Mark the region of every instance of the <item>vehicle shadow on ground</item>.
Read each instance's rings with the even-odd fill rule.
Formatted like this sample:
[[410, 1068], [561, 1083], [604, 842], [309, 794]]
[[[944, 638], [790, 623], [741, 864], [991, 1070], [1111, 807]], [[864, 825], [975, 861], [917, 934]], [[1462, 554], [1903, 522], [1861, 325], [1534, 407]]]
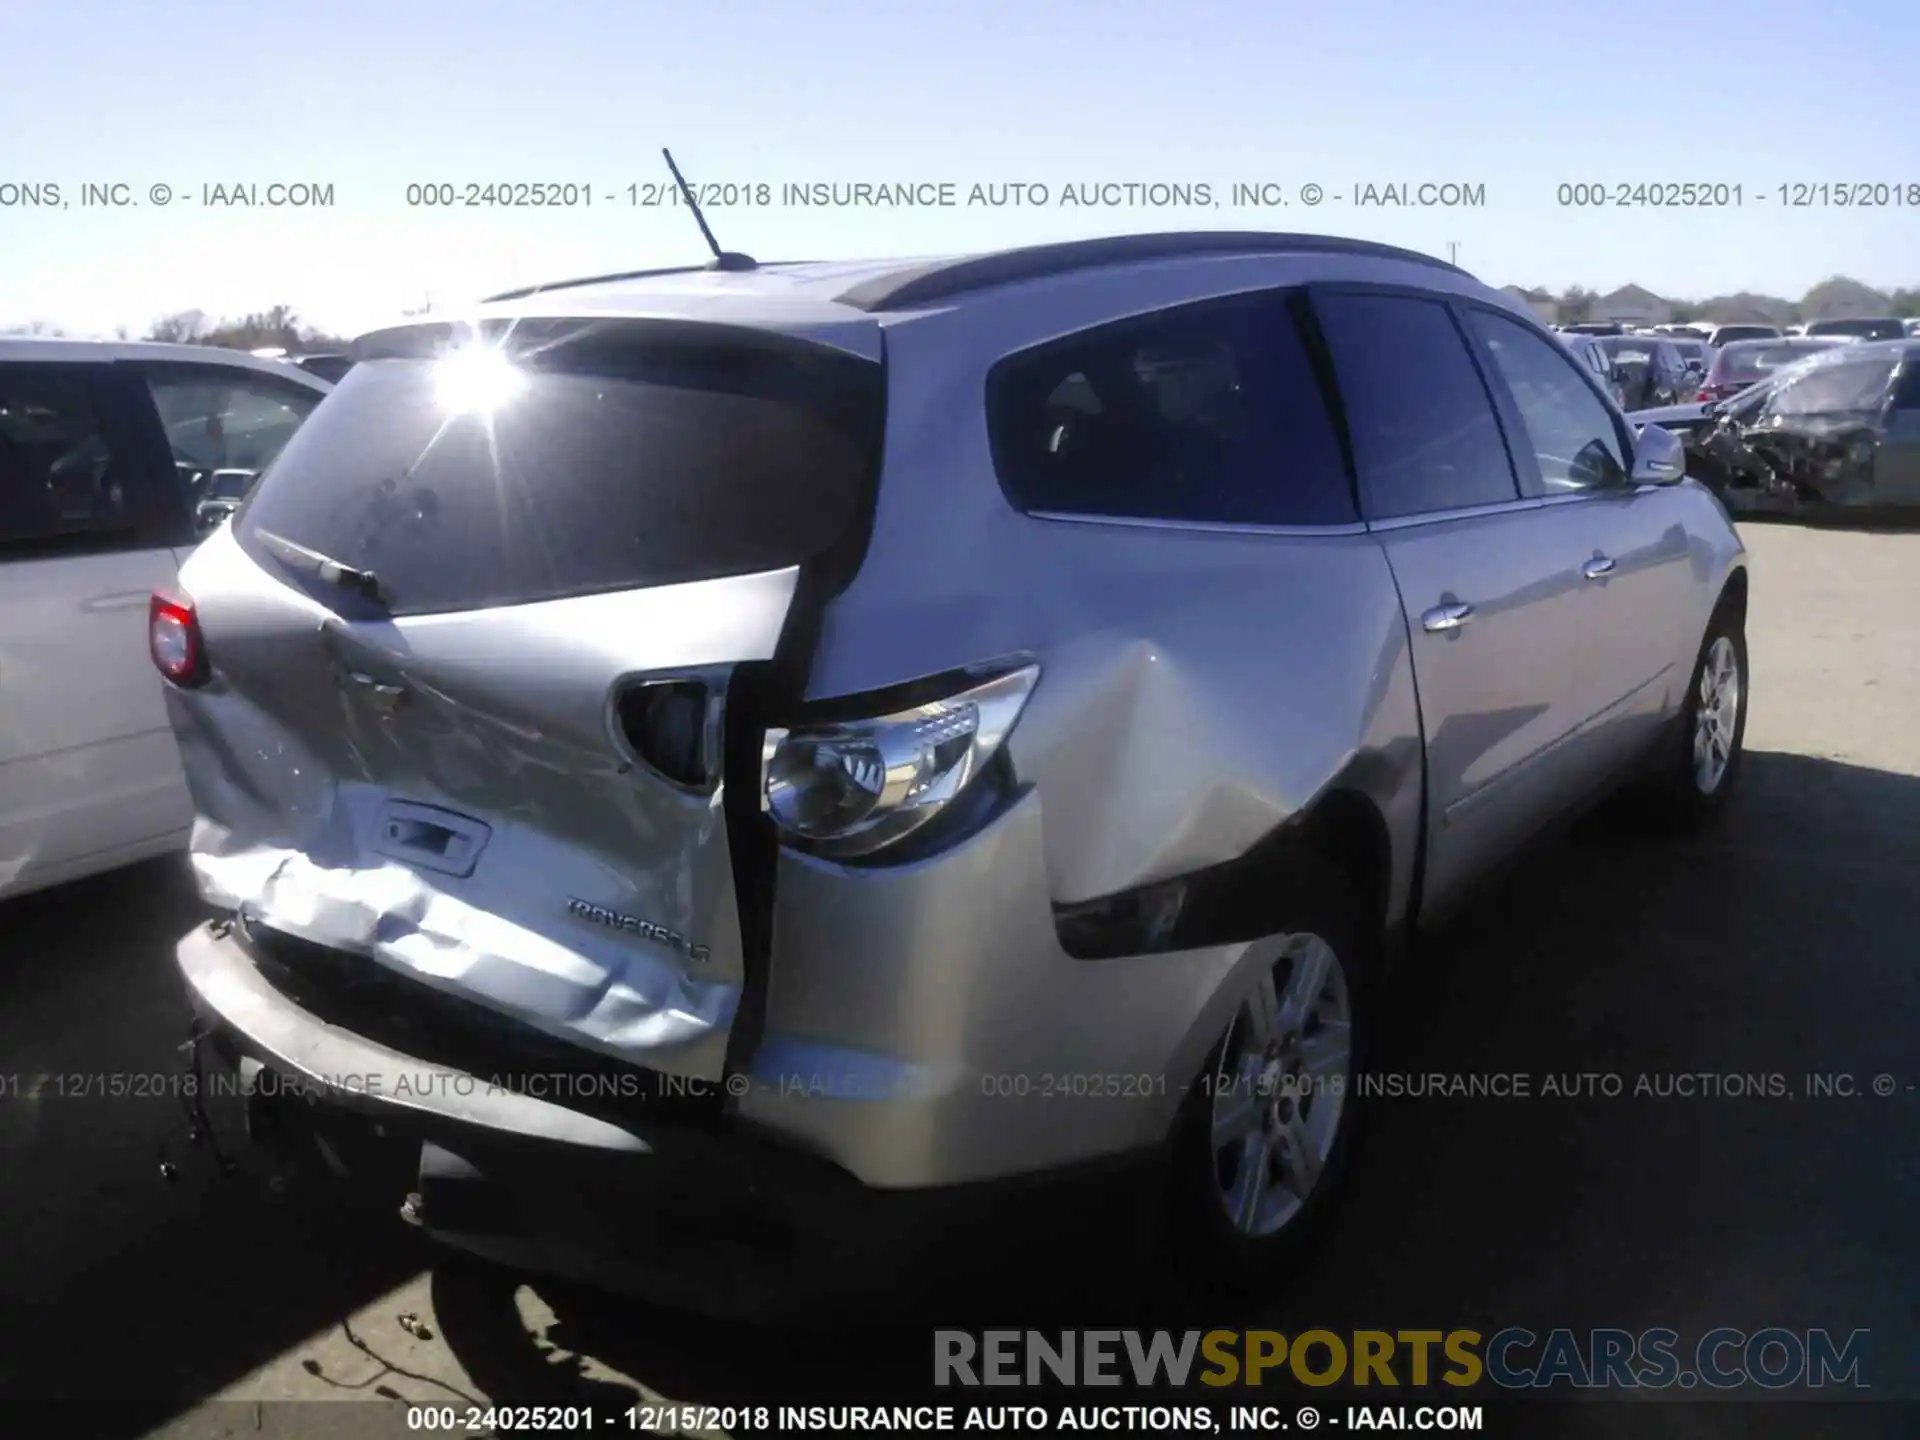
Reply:
[[1860, 510], [1837, 507], [1828, 507], [1786, 512], [1759, 510], [1737, 512], [1734, 517], [1740, 525], [1754, 524], [1867, 534], [1905, 534], [1920, 533], [1920, 509], [1880, 510]]
[[[1131, 1320], [1110, 1305], [1009, 1307], [991, 1323], [1048, 1329], [1115, 1324], [1356, 1328], [1671, 1327], [1697, 1336], [1716, 1325], [1869, 1328], [1887, 1358], [1915, 1354], [1916, 1313], [1899, 1277], [1920, 1273], [1920, 1244], [1909, 1222], [1920, 1188], [1915, 1095], [1875, 1098], [1869, 1077], [1896, 1070], [1905, 1086], [1920, 1022], [1910, 900], [1920, 882], [1920, 779], [1794, 754], [1748, 753], [1743, 788], [1721, 827], [1699, 837], [1650, 837], [1632, 806], [1608, 806], [1538, 853], [1429, 946], [1393, 1001], [1394, 1033], [1382, 1065], [1405, 1078], [1526, 1076], [1527, 1094], [1376, 1100], [1345, 1207], [1294, 1284], [1262, 1302], [1221, 1303], [1185, 1322], [1143, 1290]], [[434, 1304], [447, 1338], [478, 1385], [499, 1399], [631, 1404], [635, 1382], [657, 1397], [717, 1404], [928, 1399], [932, 1373], [931, 1327], [755, 1330], [532, 1281], [552, 1320], [529, 1327], [512, 1299], [518, 1277], [454, 1261], [434, 1274]], [[1850, 1077], [1852, 1097], [1808, 1086], [1814, 1075]], [[1875, 1383], [1912, 1385], [1913, 1365], [1897, 1365]], [[1667, 1093], [1633, 1094], [1642, 1079]]]
[[[174, 1092], [189, 1015], [172, 955], [174, 942], [206, 915], [180, 860], [173, 858], [0, 904], [0, 1211], [7, 1240], [0, 1244], [0, 1414], [46, 1398], [85, 1402], [88, 1433], [141, 1434], [417, 1274], [430, 1256], [405, 1226], [273, 1194], [250, 1156], [239, 1173], [222, 1178], [210, 1152], [185, 1144], [185, 1114]], [[164, 1141], [181, 1171], [175, 1184], [162, 1181], [158, 1163]], [[236, 1158], [243, 1153], [226, 1115], [219, 1126]]]
[[[1430, 945], [1394, 997], [1394, 1041], [1381, 1064], [1410, 1077], [1528, 1075], [1528, 1096], [1377, 1099], [1344, 1204], [1295, 1281], [1274, 1296], [1177, 1313], [1142, 1284], [1130, 1303], [1029, 1304], [1017, 1274], [991, 1324], [1056, 1330], [1090, 1325], [1373, 1328], [1667, 1326], [1696, 1335], [1715, 1325], [1870, 1328], [1893, 1373], [1875, 1373], [1883, 1395], [1917, 1383], [1920, 1332], [1908, 1282], [1919, 1270], [1920, 1096], [1864, 1093], [1875, 1074], [1920, 1080], [1912, 1059], [1920, 1023], [1911, 898], [1920, 890], [1920, 779], [1799, 755], [1750, 752], [1742, 790], [1722, 825], [1699, 838], [1648, 838], [1620, 808], [1590, 816]], [[432, 1263], [433, 1319], [478, 1392], [498, 1401], [878, 1402], [929, 1397], [932, 1325], [821, 1323], [773, 1330], [706, 1320], [438, 1256], [389, 1216], [334, 1214], [239, 1181], [159, 1184], [152, 1141], [175, 1124], [170, 1100], [22, 1102], [0, 1104], [0, 1204], [12, 1244], [0, 1248], [0, 1400], [116, 1397], [131, 1409], [104, 1433], [138, 1435], [332, 1327]], [[157, 885], [149, 868], [0, 909], [0, 1071], [152, 1073], [169, 1069], [184, 1020], [170, 946], [201, 914], [181, 876]], [[1541, 1094], [1544, 1075], [1780, 1076], [1789, 1094], [1647, 1098]], [[1857, 1094], [1809, 1096], [1805, 1075], [1850, 1075]], [[1112, 1256], [1104, 1278], [1129, 1277], [1130, 1257]], [[932, 1323], [981, 1328], [981, 1318], [951, 1314]]]

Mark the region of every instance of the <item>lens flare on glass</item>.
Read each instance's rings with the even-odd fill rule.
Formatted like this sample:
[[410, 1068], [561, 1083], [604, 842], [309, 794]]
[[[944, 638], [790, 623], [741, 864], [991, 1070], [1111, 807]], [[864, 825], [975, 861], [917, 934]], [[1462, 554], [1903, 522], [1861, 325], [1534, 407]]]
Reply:
[[450, 414], [489, 414], [509, 401], [525, 387], [526, 376], [499, 348], [485, 344], [470, 344], [445, 356], [436, 362], [434, 379], [437, 394], [442, 407]]

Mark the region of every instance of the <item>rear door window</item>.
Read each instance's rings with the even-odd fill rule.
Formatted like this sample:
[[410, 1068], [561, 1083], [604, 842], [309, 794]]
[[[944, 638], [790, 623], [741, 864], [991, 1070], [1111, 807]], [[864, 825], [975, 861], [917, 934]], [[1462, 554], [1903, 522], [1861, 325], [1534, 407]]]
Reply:
[[324, 396], [320, 391], [235, 366], [187, 363], [140, 367], [171, 454], [181, 500], [189, 510], [204, 499], [230, 498], [233, 487], [267, 469]]
[[1358, 516], [1341, 446], [1317, 375], [1287, 295], [1268, 293], [1186, 306], [1102, 327], [1008, 357], [995, 366], [988, 380], [989, 423], [996, 469], [1010, 502], [1027, 513], [1275, 526], [1353, 523]]
[[41, 545], [77, 544], [85, 547], [122, 539], [132, 544], [139, 517], [139, 479], [125, 440], [114, 438], [105, 391], [92, 367], [79, 365], [0, 363], [0, 545], [15, 553]]
[[1466, 342], [1444, 301], [1400, 294], [1334, 290], [1314, 293], [1314, 308], [1327, 341], [1350, 431], [1368, 519], [1387, 519], [1518, 499], [1517, 483], [1492, 400]]
[[375, 576], [389, 612], [405, 614], [487, 607], [786, 568], [832, 547], [856, 525], [877, 467], [884, 419], [883, 370], [875, 362], [772, 335], [719, 339], [712, 328], [624, 323], [520, 330], [508, 349], [492, 337], [448, 350], [432, 331], [356, 364], [257, 485], [235, 525], [248, 553], [286, 573], [283, 542]]

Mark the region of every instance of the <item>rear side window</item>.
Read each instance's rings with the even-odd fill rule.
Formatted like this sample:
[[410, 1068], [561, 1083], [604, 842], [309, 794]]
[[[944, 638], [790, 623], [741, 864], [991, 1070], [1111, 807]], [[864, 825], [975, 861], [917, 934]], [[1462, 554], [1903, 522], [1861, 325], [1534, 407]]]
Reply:
[[1920, 411], [1920, 358], [1909, 358], [1902, 367], [1893, 398], [1894, 408], [1903, 411]]
[[989, 374], [986, 400], [995, 465], [1008, 499], [1024, 512], [1177, 521], [1265, 525], [1351, 524], [1357, 517], [1344, 459], [1321, 386], [1284, 294], [1191, 305], [1093, 330], [1004, 359]]
[[1774, 345], [1755, 345], [1721, 351], [1711, 371], [1715, 383], [1737, 383], [1754, 381], [1781, 367], [1806, 359], [1821, 347]]
[[1902, 338], [1906, 331], [1898, 319], [1845, 319], [1816, 322], [1808, 327], [1807, 333], [1812, 336], [1848, 336], [1873, 340]]
[[390, 611], [405, 614], [487, 607], [785, 568], [832, 548], [856, 527], [877, 465], [885, 414], [880, 364], [772, 335], [723, 340], [687, 329], [624, 322], [536, 340], [523, 328], [514, 351], [477, 343], [457, 353], [408, 353], [358, 362], [285, 447], [244, 508], [235, 533], [251, 555], [278, 568], [284, 541], [375, 576]]
[[96, 536], [127, 530], [133, 523], [125, 463], [114, 453], [92, 386], [80, 366], [0, 364], [0, 545]]
[[1315, 295], [1314, 306], [1331, 351], [1361, 479], [1362, 494], [1369, 518], [1386, 519], [1513, 500], [1519, 497], [1515, 475], [1487, 388], [1447, 307], [1439, 301], [1394, 294], [1339, 291]]

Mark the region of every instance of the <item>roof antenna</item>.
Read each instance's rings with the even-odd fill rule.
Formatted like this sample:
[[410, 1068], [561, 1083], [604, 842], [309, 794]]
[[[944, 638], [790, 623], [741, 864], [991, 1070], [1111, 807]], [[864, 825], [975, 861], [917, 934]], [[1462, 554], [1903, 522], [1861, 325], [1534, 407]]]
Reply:
[[662, 153], [685, 201], [713, 254], [713, 258], [706, 268], [721, 271], [741, 271], [757, 269], [757, 262], [751, 257], [741, 253], [723, 251], [698, 206], [693, 192], [676, 165], [669, 150], [663, 147]]

